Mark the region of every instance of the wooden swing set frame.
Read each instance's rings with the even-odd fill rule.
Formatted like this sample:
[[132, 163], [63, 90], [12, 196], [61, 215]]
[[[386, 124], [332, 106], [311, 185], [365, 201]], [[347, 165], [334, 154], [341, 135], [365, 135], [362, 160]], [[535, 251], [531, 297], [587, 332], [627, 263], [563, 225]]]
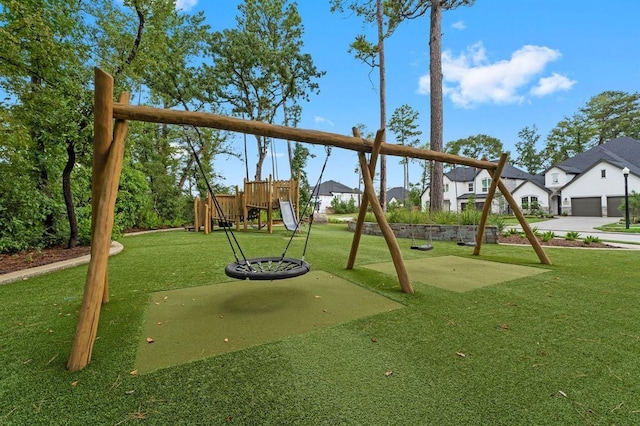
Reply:
[[[491, 202], [498, 188], [511, 207], [541, 263], [552, 264], [510, 193], [500, 178], [507, 157], [504, 153], [497, 163], [423, 149], [384, 143], [384, 129], [379, 130], [373, 142], [361, 137], [357, 129], [353, 128], [353, 137], [326, 132], [288, 127], [208, 113], [181, 111], [129, 105], [129, 93], [123, 92], [114, 104], [114, 78], [97, 67], [95, 73], [94, 112], [94, 149], [92, 183], [92, 223], [91, 258], [88, 268], [81, 308], [67, 368], [72, 371], [82, 370], [90, 361], [94, 342], [96, 338], [101, 305], [109, 301], [108, 278], [108, 260], [114, 217], [114, 210], [122, 166], [125, 142], [129, 120], [157, 123], [198, 126], [341, 148], [358, 152], [365, 190], [359, 211], [356, 227], [346, 268], [350, 270], [354, 267], [368, 203], [370, 203], [391, 255], [402, 291], [408, 293], [414, 292], [398, 243], [375, 194], [372, 177], [375, 173], [377, 158], [381, 154], [437, 161], [486, 169], [493, 179], [488, 192], [477, 231], [476, 245], [472, 254], [479, 256]], [[368, 163], [365, 153], [371, 153]]]

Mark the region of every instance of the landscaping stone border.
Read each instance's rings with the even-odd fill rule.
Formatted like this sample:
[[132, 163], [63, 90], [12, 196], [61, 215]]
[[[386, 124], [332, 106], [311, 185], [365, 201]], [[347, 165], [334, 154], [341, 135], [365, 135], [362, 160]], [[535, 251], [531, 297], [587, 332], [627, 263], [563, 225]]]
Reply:
[[[414, 238], [423, 240], [446, 241], [474, 241], [477, 230], [477, 225], [448, 225], [434, 224], [432, 225], [418, 224], [412, 226], [409, 224], [389, 223], [397, 239], [398, 238], [412, 238], [412, 233]], [[483, 243], [487, 243], [498, 244], [498, 228], [495, 226], [486, 226]], [[377, 222], [364, 222], [363, 234], [382, 236], [382, 233]], [[349, 231], [354, 232], [356, 225], [356, 221], [347, 221]]]

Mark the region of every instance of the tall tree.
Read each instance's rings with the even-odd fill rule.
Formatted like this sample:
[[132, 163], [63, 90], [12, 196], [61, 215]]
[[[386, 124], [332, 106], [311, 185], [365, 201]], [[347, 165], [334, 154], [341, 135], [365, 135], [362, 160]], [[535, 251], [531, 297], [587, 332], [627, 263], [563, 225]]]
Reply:
[[[394, 134], [397, 143], [401, 145], [415, 147], [420, 143], [419, 137], [422, 133], [418, 128], [417, 122], [419, 118], [419, 112], [415, 110], [408, 105], [404, 104], [393, 111], [389, 124], [389, 128]], [[409, 175], [409, 163], [406, 157], [399, 162], [403, 165], [403, 174], [404, 188], [408, 189], [410, 184]]]
[[499, 139], [483, 134], [471, 136], [469, 137], [448, 142], [445, 146], [445, 152], [452, 154], [479, 159], [483, 157], [490, 159], [497, 159], [504, 151], [503, 144]]
[[595, 133], [594, 129], [585, 115], [581, 113], [577, 113], [570, 117], [566, 117], [562, 120], [551, 130], [546, 139], [546, 145], [542, 152], [542, 157], [547, 167], [551, 165], [565, 160], [580, 153], [593, 146], [593, 140]]
[[535, 124], [531, 127], [526, 126], [518, 132], [519, 141], [515, 144], [517, 156], [513, 162], [516, 165], [524, 167], [529, 174], [537, 174], [542, 171], [544, 161], [536, 146], [540, 140], [540, 136], [536, 125]]
[[640, 139], [640, 92], [632, 93], [627, 93], [620, 91], [605, 91], [591, 98], [584, 107], [580, 109], [580, 113], [584, 115], [595, 133], [595, 144], [603, 144], [609, 140], [617, 137], [626, 136], [636, 139]]
[[[83, 47], [83, 38], [86, 32], [83, 22], [81, 6], [78, 2], [67, 0], [31, 1], [19, 1], [9, 0], [3, 2], [0, 19], [0, 82], [3, 90], [17, 99], [13, 112], [29, 130], [34, 143], [33, 156], [34, 171], [37, 175], [36, 189], [45, 195], [49, 201], [43, 208], [46, 213], [44, 223], [44, 245], [56, 244], [62, 237], [57, 218], [60, 191], [64, 194], [64, 202], [69, 220], [70, 236], [67, 244], [72, 247], [77, 243], [77, 227], [71, 194], [70, 174], [76, 161], [75, 145], [88, 124], [85, 118], [87, 110], [77, 105], [87, 99], [85, 85], [88, 80], [84, 65], [88, 57], [87, 49]], [[52, 181], [52, 176], [61, 176], [60, 185]], [[63, 160], [66, 150], [67, 162]]]
[[[431, 121], [430, 140], [431, 149], [440, 152], [443, 148], [443, 105], [441, 51], [442, 36], [441, 27], [441, 18], [442, 10], [451, 10], [463, 5], [472, 5], [476, 0], [398, 0], [385, 3], [391, 18], [389, 24], [391, 31], [405, 20], [418, 18], [424, 16], [430, 8], [429, 44], [430, 52], [430, 117]], [[443, 167], [442, 162], [432, 162], [430, 197], [431, 202], [430, 211], [442, 211], [444, 206]]]
[[[380, 115], [379, 128], [385, 128], [387, 120], [386, 115], [386, 74], [384, 40], [392, 34], [385, 27], [384, 5], [382, 0], [331, 0], [331, 10], [343, 12], [346, 8], [364, 19], [367, 24], [376, 23], [377, 39], [375, 43], [368, 40], [365, 34], [358, 35], [350, 45], [349, 52], [370, 67], [372, 72], [377, 67], [379, 74], [379, 109]], [[380, 183], [379, 198], [382, 209], [386, 211], [386, 156], [381, 154], [379, 158], [380, 166]]]
[[[247, 0], [238, 7], [240, 14], [236, 17], [237, 28], [215, 33], [208, 39], [208, 50], [214, 62], [213, 66], [205, 66], [205, 75], [209, 84], [206, 90], [210, 99], [218, 100], [231, 106], [232, 113], [268, 123], [274, 123], [279, 110], [290, 101], [308, 100], [310, 93], [317, 93], [319, 87], [315, 80], [325, 74], [316, 69], [311, 56], [302, 52], [302, 41], [303, 29], [296, 5], [285, 0]], [[261, 180], [263, 163], [268, 153], [270, 139], [263, 136], [256, 136], [258, 156], [255, 178]]]

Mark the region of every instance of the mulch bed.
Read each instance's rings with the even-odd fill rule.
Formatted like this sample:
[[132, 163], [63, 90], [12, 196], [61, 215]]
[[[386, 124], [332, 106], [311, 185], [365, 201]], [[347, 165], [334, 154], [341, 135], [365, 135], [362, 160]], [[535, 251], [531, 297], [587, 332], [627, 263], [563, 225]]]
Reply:
[[14, 254], [0, 254], [0, 275], [25, 269], [31, 268], [61, 261], [78, 257], [89, 254], [91, 249], [90, 246], [80, 246], [70, 249], [68, 249], [63, 246], [59, 246], [37, 250], [30, 250]]

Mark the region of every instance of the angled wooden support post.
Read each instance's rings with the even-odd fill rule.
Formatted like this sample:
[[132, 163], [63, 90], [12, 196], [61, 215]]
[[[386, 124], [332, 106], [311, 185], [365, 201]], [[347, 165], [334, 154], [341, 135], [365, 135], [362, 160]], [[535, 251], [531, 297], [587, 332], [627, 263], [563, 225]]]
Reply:
[[499, 176], [494, 176], [491, 171], [488, 172], [492, 175], [492, 179], [498, 180], [498, 187], [510, 206], [519, 222], [526, 236], [540, 260], [541, 263], [551, 265], [552, 263], [533, 232], [531, 228], [512, 195], [501, 180]]
[[[101, 304], [106, 286], [107, 267], [114, 217], [114, 209], [124, 153], [124, 142], [127, 130], [127, 121], [118, 121], [111, 132], [111, 117], [107, 116], [113, 101], [113, 77], [96, 68], [96, 79], [94, 145], [101, 147], [108, 144], [109, 148], [103, 158], [104, 164], [99, 164], [100, 182], [100, 193], [92, 215], [93, 231], [91, 249], [91, 258], [88, 269], [82, 304], [72, 348], [67, 368], [72, 371], [80, 370], [89, 363], [97, 333]], [[120, 99], [128, 103], [129, 95], [123, 94]], [[113, 142], [104, 140], [113, 136]]]
[[[355, 262], [364, 225], [364, 219], [366, 215], [369, 200], [366, 190], [362, 197], [361, 201], [353, 239], [349, 257], [346, 269], [353, 269]], [[368, 169], [371, 176], [374, 176], [376, 167], [377, 159], [381, 149], [384, 136], [384, 128], [377, 131], [369, 162]], [[355, 127], [352, 129], [354, 137], [359, 138], [361, 137], [358, 129]]]
[[[476, 244], [474, 248], [473, 255], [479, 255], [484, 238], [485, 229], [488, 217], [491, 211], [491, 205], [497, 189], [498, 184], [498, 180], [493, 177], [496, 176], [500, 177], [508, 156], [504, 152], [500, 158], [496, 169], [493, 175], [492, 175], [492, 182], [488, 191], [483, 208], [481, 219], [477, 231], [476, 240]], [[491, 171], [489, 171], [489, 172], [491, 176]]]
[[360, 151], [358, 154], [363, 176], [365, 192], [371, 203], [372, 208], [378, 224], [388, 246], [394, 265], [402, 291], [406, 293], [413, 294], [414, 292], [402, 255], [401, 251], [394, 233], [387, 221], [385, 214], [376, 196], [373, 184], [373, 180], [368, 167], [365, 154]]

